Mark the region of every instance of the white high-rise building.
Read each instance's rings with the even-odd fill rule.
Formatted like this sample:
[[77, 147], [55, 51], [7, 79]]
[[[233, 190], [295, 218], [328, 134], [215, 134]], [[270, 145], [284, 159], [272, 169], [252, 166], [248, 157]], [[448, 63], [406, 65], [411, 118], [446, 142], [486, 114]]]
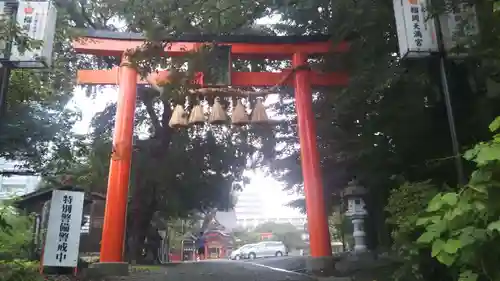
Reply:
[[293, 208], [286, 206], [289, 202], [297, 198], [296, 196], [291, 196], [282, 190], [282, 185], [274, 179], [265, 177], [257, 172], [251, 178], [251, 183], [245, 186], [242, 191], [236, 193], [237, 197], [236, 205], [234, 209], [236, 214], [237, 225], [244, 228], [253, 228], [265, 222], [286, 223], [290, 223], [302, 230], [307, 221], [306, 216]]
[[[20, 175], [10, 175], [8, 176], [0, 174], [0, 201], [3, 200], [10, 199], [30, 193], [36, 190], [42, 178], [38, 176]], [[4, 159], [0, 159], [0, 172], [11, 172], [20, 170], [18, 166], [20, 163], [13, 161], [8, 161]]]

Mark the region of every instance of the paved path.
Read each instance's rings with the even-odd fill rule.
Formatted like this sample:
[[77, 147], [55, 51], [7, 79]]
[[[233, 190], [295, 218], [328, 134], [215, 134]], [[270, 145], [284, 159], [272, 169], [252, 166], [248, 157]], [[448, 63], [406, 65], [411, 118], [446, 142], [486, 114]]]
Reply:
[[317, 279], [307, 275], [266, 266], [253, 263], [221, 260], [215, 261], [207, 261], [187, 263], [182, 263], [161, 267], [147, 269], [143, 272], [136, 272], [127, 277], [113, 278], [109, 280], [113, 281], [117, 280], [132, 281], [164, 281], [168, 280], [177, 281], [316, 281]]
[[252, 260], [245, 260], [245, 262], [250, 263], [254, 263], [271, 267], [275, 268], [284, 269], [289, 271], [300, 272], [305, 272], [306, 268], [306, 258], [308, 257], [302, 256], [285, 256], [281, 257], [264, 258]]

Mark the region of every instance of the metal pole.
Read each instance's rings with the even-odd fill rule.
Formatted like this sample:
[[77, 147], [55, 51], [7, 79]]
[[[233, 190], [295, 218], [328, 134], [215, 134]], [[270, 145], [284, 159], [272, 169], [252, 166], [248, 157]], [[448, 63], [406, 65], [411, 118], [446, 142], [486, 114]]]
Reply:
[[[6, 109], [6, 96], [8, 91], [10, 79], [11, 70], [10, 66], [7, 65], [9, 64], [3, 64], [3, 67], [0, 68], [0, 121], [3, 116], [4, 116]], [[6, 57], [10, 57], [10, 52], [6, 50]]]
[[[3, 116], [5, 112], [6, 102], [6, 96], [8, 91], [10, 79], [11, 70], [11, 66], [9, 60], [11, 55], [12, 43], [12, 38], [9, 36], [3, 39], [5, 40], [5, 44], [4, 57], [6, 61], [0, 69], [0, 121]], [[8, 29], [12, 28], [12, 23], [15, 23], [16, 19], [16, 15], [18, 4], [19, 3], [11, 1], [7, 1], [3, 3], [5, 14], [9, 20], [9, 24]]]
[[460, 149], [455, 124], [455, 119], [453, 113], [453, 111], [449, 89], [446, 66], [446, 50], [444, 45], [444, 41], [442, 32], [441, 23], [438, 15], [434, 17], [436, 29], [436, 37], [438, 45], [438, 49], [441, 85], [444, 97], [447, 114], [448, 123], [451, 137], [453, 153], [456, 168], [457, 176], [457, 183], [462, 187], [466, 182], [466, 178], [464, 172], [463, 163], [461, 158]]

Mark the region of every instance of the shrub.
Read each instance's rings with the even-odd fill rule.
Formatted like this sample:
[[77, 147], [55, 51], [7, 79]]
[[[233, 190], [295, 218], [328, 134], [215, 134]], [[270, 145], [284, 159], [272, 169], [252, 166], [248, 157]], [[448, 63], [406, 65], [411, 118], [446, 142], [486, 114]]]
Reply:
[[425, 229], [417, 241], [420, 246], [432, 248], [430, 255], [448, 268], [453, 275], [455, 280], [465, 281], [488, 280], [500, 280], [500, 270], [498, 266], [500, 259], [500, 197], [500, 116], [490, 126], [491, 132], [496, 133], [491, 141], [478, 143], [473, 149], [466, 152], [464, 156], [467, 160], [474, 161], [478, 169], [472, 173], [468, 184], [457, 192], [439, 193], [429, 202], [425, 212], [420, 217], [416, 224]]
[[39, 263], [30, 261], [16, 259], [11, 261], [0, 261], [0, 281], [39, 281], [44, 280], [42, 276], [38, 273], [39, 267]]

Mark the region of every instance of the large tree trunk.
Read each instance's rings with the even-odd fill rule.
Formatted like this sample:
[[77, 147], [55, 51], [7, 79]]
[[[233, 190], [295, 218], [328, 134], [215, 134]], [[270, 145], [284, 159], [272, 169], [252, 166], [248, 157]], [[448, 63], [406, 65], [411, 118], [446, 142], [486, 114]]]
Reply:
[[143, 263], [143, 257], [142, 253], [145, 248], [145, 238], [147, 238], [147, 233], [151, 226], [151, 221], [157, 208], [157, 204], [155, 197], [156, 189], [146, 184], [142, 185], [139, 185], [134, 188], [132, 194], [132, 200], [128, 211], [130, 224], [128, 228], [129, 232], [129, 238], [127, 242], [129, 243], [129, 261]]
[[139, 96], [144, 104], [151, 119], [154, 132], [153, 137], [149, 139], [140, 141], [135, 145], [134, 163], [139, 165], [133, 165], [134, 169], [134, 179], [131, 203], [128, 212], [130, 217], [129, 238], [129, 260], [139, 262], [143, 261], [142, 250], [145, 249], [145, 241], [148, 231], [151, 226], [151, 221], [157, 209], [158, 205], [156, 198], [156, 183], [148, 180], [147, 167], [141, 167], [140, 159], [145, 157], [149, 159], [154, 159], [166, 154], [170, 145], [171, 135], [171, 128], [167, 125], [171, 115], [170, 105], [167, 101], [163, 101], [164, 111], [160, 119], [154, 110], [153, 101], [154, 93], [147, 89], [143, 89], [139, 92]]

